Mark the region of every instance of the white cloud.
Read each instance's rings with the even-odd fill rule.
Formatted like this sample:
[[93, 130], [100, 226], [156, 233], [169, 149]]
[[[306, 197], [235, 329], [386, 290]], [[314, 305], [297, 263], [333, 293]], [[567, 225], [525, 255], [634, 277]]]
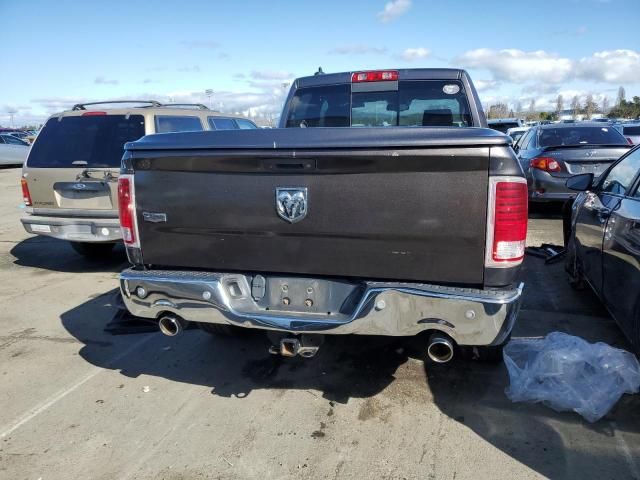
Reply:
[[417, 48], [408, 48], [403, 51], [400, 56], [403, 59], [407, 61], [413, 61], [426, 58], [431, 55], [431, 50], [423, 47], [419, 47]]
[[589, 57], [582, 58], [577, 62], [576, 71], [578, 77], [587, 80], [610, 83], [635, 83], [640, 82], [640, 53], [633, 50], [621, 49], [617, 50], [596, 52]]
[[198, 65], [194, 65], [192, 66], [185, 66], [177, 68], [178, 73], [179, 72], [186, 73], [199, 73], [201, 70], [199, 66]]
[[94, 82], [95, 84], [108, 85], [116, 85], [120, 82], [114, 79], [108, 79], [103, 76], [99, 76], [95, 78]]
[[489, 90], [493, 90], [499, 86], [499, 82], [494, 80], [485, 80], [479, 79], [473, 81], [474, 87], [475, 85], [477, 92], [481, 92]]
[[467, 51], [456, 59], [455, 63], [464, 67], [486, 69], [491, 72], [495, 80], [519, 83], [530, 81], [542, 81], [548, 83], [559, 83], [568, 79], [572, 73], [573, 62], [569, 59], [540, 50], [530, 52], [514, 49], [495, 50], [484, 48]]
[[377, 13], [377, 19], [383, 23], [387, 23], [392, 21], [405, 13], [410, 9], [411, 5], [411, 0], [392, 0], [385, 4], [384, 10]]
[[516, 83], [537, 83], [545, 86], [538, 91], [551, 90], [553, 85], [575, 79], [596, 82], [619, 84], [631, 84], [640, 82], [640, 52], [626, 49], [596, 52], [590, 56], [575, 60], [541, 50], [529, 52], [515, 49], [495, 50], [482, 48], [468, 51], [456, 58], [454, 63], [463, 67], [485, 69], [492, 73], [494, 80]]
[[283, 71], [255, 71], [255, 70], [251, 72], [251, 77], [256, 80], [271, 80], [269, 81], [278, 80], [289, 80], [293, 78], [294, 74]]
[[361, 44], [352, 44], [350, 45], [345, 45], [333, 48], [334, 49], [329, 50], [328, 54], [347, 55], [377, 54], [383, 54], [388, 50], [383, 47], [377, 47]]

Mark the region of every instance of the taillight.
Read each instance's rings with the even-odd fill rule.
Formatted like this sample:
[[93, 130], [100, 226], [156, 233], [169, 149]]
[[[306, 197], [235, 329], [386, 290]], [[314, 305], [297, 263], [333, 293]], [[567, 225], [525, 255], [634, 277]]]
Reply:
[[32, 206], [32, 202], [31, 198], [27, 181], [25, 177], [21, 178], [21, 185], [23, 197], [23, 201], [26, 207], [27, 206]]
[[512, 267], [521, 263], [525, 253], [528, 215], [528, 193], [526, 180], [520, 177], [489, 177], [489, 208], [487, 220], [487, 238], [485, 266], [490, 267]]
[[126, 246], [139, 247], [139, 241], [137, 231], [135, 200], [134, 179], [133, 175], [127, 174], [121, 174], [118, 179], [118, 193], [119, 215], [121, 230], [124, 242]]
[[535, 157], [530, 162], [530, 167], [549, 172], [560, 172], [561, 170], [560, 164], [554, 158], [546, 157]]
[[398, 71], [376, 71], [358, 72], [354, 72], [351, 77], [352, 83], [368, 82], [387, 81], [398, 81]]
[[626, 137], [626, 139], [629, 145], [634, 145], [634, 144], [631, 138], [630, 137]]

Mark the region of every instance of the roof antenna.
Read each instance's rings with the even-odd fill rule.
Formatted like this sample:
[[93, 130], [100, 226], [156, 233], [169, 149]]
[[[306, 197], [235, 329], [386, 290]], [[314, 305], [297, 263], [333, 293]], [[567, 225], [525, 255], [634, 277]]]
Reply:
[[323, 72], [322, 67], [319, 67], [317, 72], [314, 73], [314, 76], [322, 75], [324, 74], [324, 70]]

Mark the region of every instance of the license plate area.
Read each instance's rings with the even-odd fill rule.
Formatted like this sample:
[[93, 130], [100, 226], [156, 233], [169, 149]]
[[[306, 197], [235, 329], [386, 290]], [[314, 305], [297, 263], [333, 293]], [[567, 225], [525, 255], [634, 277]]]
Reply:
[[353, 312], [364, 291], [364, 285], [337, 280], [329, 280], [303, 277], [265, 276], [259, 274], [254, 276], [234, 275], [229, 275], [221, 281], [232, 308], [243, 313], [282, 314], [336, 316], [336, 319]]
[[113, 209], [110, 188], [106, 182], [90, 181], [83, 182], [57, 182], [54, 186], [54, 192], [57, 204], [59, 208], [75, 208], [98, 209]]
[[596, 176], [599, 176], [608, 166], [608, 164], [590, 163], [567, 163], [569, 173], [573, 174], [592, 173]]

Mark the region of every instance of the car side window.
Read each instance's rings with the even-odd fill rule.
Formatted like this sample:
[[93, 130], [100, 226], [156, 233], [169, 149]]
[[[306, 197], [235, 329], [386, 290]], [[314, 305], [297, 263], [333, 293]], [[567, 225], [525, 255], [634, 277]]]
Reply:
[[535, 148], [535, 142], [537, 135], [537, 129], [531, 129], [530, 131], [530, 135], [528, 136], [526, 140], [527, 144], [524, 148], [526, 149], [530, 149]]
[[519, 149], [522, 150], [526, 149], [526, 145], [531, 134], [532, 130], [529, 130], [520, 138], [517, 144]]
[[25, 145], [25, 143], [21, 140], [17, 138], [8, 135], [3, 137], [5, 141], [5, 143], [9, 144], [18, 145]]
[[248, 120], [244, 119], [235, 119], [235, 120], [237, 124], [240, 129], [257, 129], [258, 127], [252, 122]]
[[3, 136], [0, 136], [0, 144], [4, 144], [5, 143], [4, 138]]
[[182, 132], [187, 131], [202, 131], [203, 129], [202, 124], [199, 117], [193, 116], [187, 116], [155, 115], [156, 133]]
[[630, 187], [640, 168], [640, 149], [636, 149], [635, 151], [629, 154], [609, 171], [606, 177], [602, 182], [600, 190], [603, 192], [610, 193], [617, 195], [625, 195]]
[[238, 127], [233, 119], [229, 118], [219, 117], [208, 117], [208, 121], [211, 129], [218, 130], [231, 130], [238, 129]]

